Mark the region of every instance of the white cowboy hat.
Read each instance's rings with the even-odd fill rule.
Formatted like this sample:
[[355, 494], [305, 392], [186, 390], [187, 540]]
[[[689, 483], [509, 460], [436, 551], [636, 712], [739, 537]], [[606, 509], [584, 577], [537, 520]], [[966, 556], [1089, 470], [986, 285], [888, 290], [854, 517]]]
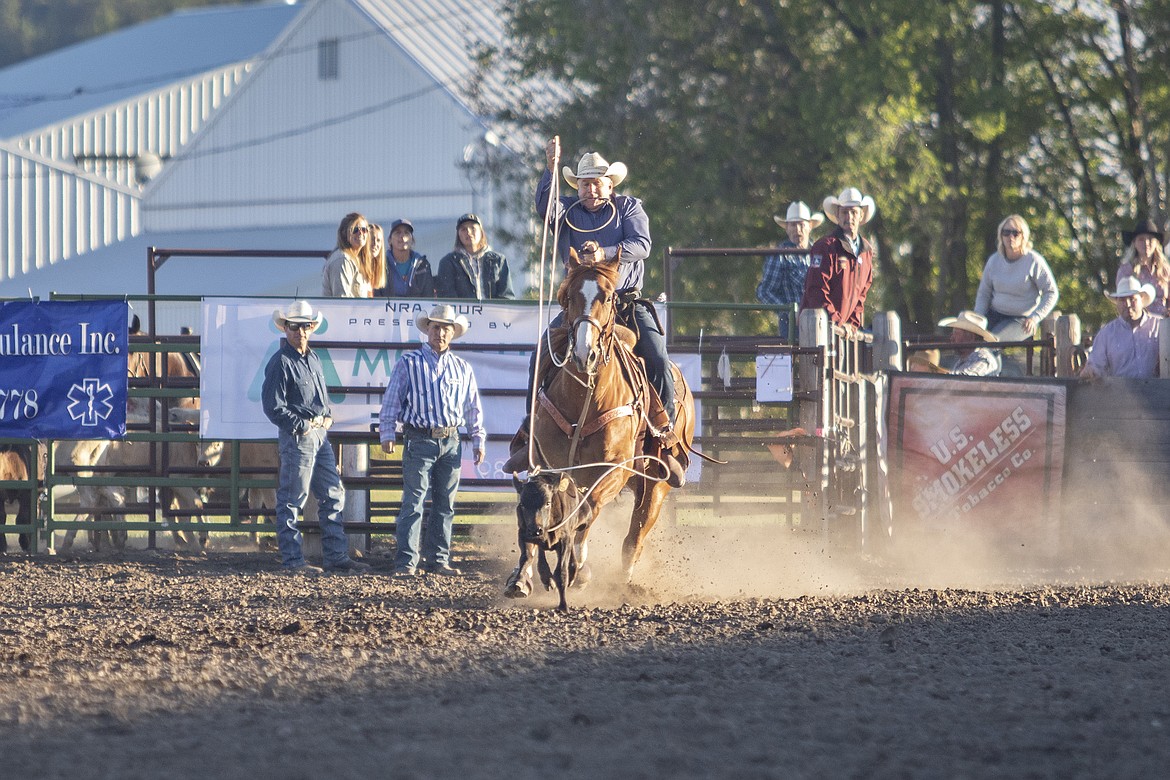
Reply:
[[798, 201], [791, 203], [788, 207], [786, 217], [782, 217], [778, 215], [773, 216], [774, 221], [781, 227], [786, 227], [788, 223], [803, 221], [807, 221], [811, 223], [810, 228], [815, 228], [822, 224], [824, 220], [824, 216], [821, 212], [811, 213], [809, 208], [804, 202]]
[[627, 168], [625, 164], [620, 162], [610, 164], [597, 152], [588, 152], [581, 157], [575, 175], [568, 166], [563, 166], [563, 174], [566, 181], [572, 188], [577, 189], [579, 179], [589, 179], [606, 177], [610, 179], [613, 187], [617, 187], [627, 176]]
[[941, 327], [948, 327], [973, 333], [980, 336], [986, 341], [995, 342], [999, 340], [996, 336], [987, 330], [988, 318], [973, 311], [965, 310], [960, 312], [957, 316], [945, 318], [937, 323]]
[[823, 200], [823, 211], [834, 224], [838, 223], [837, 213], [838, 207], [849, 207], [856, 206], [861, 207], [863, 212], [861, 224], [866, 224], [872, 219], [876, 212], [876, 205], [872, 197], [863, 195], [857, 188], [847, 187], [836, 197], [830, 195]]
[[430, 323], [449, 324], [454, 326], [454, 338], [458, 338], [465, 334], [469, 327], [470, 323], [463, 315], [456, 316], [454, 307], [449, 304], [437, 304], [431, 311], [429, 315], [425, 315], [416, 319], [416, 326], [422, 333], [428, 333]]
[[1120, 280], [1117, 285], [1117, 289], [1115, 293], [1105, 292], [1108, 297], [1116, 299], [1124, 298], [1136, 295], [1140, 295], [1144, 297], [1144, 306], [1149, 306], [1157, 294], [1154, 287], [1147, 283], [1143, 283], [1131, 275]]
[[279, 329], [283, 329], [286, 322], [303, 323], [312, 323], [319, 326], [322, 321], [324, 315], [319, 311], [314, 314], [308, 301], [301, 300], [292, 302], [286, 310], [276, 309], [273, 314], [273, 320]]

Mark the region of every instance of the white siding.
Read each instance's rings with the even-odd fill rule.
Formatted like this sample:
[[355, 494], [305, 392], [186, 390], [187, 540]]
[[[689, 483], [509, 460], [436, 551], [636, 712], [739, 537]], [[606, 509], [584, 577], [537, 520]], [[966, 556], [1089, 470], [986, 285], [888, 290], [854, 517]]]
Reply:
[[[465, 146], [482, 136], [483, 126], [447, 89], [376, 26], [370, 16], [344, 0], [322, 0], [308, 7], [245, 82], [182, 155], [147, 190], [144, 197], [144, 217], [149, 231], [334, 223], [347, 211], [358, 210], [379, 221], [407, 215], [413, 219], [452, 218], [473, 207], [473, 189], [459, 166]], [[317, 42], [329, 38], [339, 38], [339, 79], [319, 80]]]
[[126, 187], [137, 188], [136, 171], [131, 159], [144, 152], [150, 152], [165, 160], [174, 156], [220, 106], [245, 77], [250, 67], [247, 63], [238, 63], [172, 85], [167, 88], [102, 109], [29, 134], [18, 140], [18, 146], [39, 156], [71, 164], [78, 158], [106, 157], [119, 159], [81, 159], [75, 164], [83, 170]]
[[79, 176], [42, 158], [36, 158], [6, 146], [0, 146], [0, 214], [4, 215], [0, 228], [0, 281], [7, 281], [79, 254], [103, 247], [137, 234], [141, 230], [139, 198], [127, 189], [108, 185], [89, 177]]

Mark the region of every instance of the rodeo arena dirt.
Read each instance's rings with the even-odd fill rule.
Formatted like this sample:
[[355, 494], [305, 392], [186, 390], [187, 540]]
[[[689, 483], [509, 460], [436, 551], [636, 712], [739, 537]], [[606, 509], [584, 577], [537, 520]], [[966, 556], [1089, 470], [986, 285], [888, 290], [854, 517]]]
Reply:
[[[1157, 511], [1113, 525], [1112, 509], [1088, 503], [1057, 551], [1005, 550], [1000, 539], [890, 533], [877, 552], [787, 524], [749, 524], [714, 508], [659, 523], [628, 585], [620, 557], [633, 500], [627, 492], [604, 510], [592, 534], [593, 582], [572, 594], [569, 612], [557, 612], [555, 587], [518, 602], [502, 595], [519, 550], [514, 522], [474, 525], [455, 545], [463, 577], [392, 578], [392, 537], [376, 536], [360, 553], [373, 571], [359, 576], [288, 577], [272, 551], [257, 552], [244, 535], [213, 535], [201, 554], [165, 539], [148, 550], [134, 534], [125, 550], [75, 548], [53, 555], [10, 552], [0, 560], [2, 777], [18, 778], [288, 777], [792, 777], [1151, 777], [1163, 775], [1170, 759], [1170, 671], [1165, 649], [1170, 640], [1170, 541]], [[1020, 518], [1041, 512], [1041, 499], [1017, 507]], [[784, 461], [768, 466], [779, 479]]]

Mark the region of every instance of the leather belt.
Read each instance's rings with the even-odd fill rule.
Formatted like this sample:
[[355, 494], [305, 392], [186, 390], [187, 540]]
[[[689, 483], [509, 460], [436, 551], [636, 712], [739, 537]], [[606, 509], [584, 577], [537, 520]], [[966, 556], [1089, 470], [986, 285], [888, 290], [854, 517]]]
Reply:
[[458, 433], [458, 427], [451, 427], [422, 428], [407, 424], [404, 424], [403, 429], [404, 433], [410, 435], [414, 435], [438, 439], [447, 438]]

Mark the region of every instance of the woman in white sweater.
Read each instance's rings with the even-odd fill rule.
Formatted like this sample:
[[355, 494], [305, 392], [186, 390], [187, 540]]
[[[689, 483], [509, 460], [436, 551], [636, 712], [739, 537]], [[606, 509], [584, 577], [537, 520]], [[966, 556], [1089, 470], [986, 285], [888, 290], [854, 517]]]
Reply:
[[364, 216], [355, 212], [346, 215], [339, 225], [337, 235], [337, 247], [327, 260], [323, 269], [322, 280], [322, 295], [326, 297], [343, 297], [370, 298], [378, 281], [378, 271], [380, 267], [375, 265], [370, 238], [371, 227]]
[[1039, 323], [1053, 311], [1060, 296], [1053, 274], [1045, 259], [1033, 250], [1028, 226], [1020, 215], [1011, 215], [1000, 224], [997, 239], [998, 250], [989, 257], [985, 265], [977, 294], [974, 308], [976, 312], [987, 317], [989, 330], [1002, 341], [1021, 341], [1031, 338]]

